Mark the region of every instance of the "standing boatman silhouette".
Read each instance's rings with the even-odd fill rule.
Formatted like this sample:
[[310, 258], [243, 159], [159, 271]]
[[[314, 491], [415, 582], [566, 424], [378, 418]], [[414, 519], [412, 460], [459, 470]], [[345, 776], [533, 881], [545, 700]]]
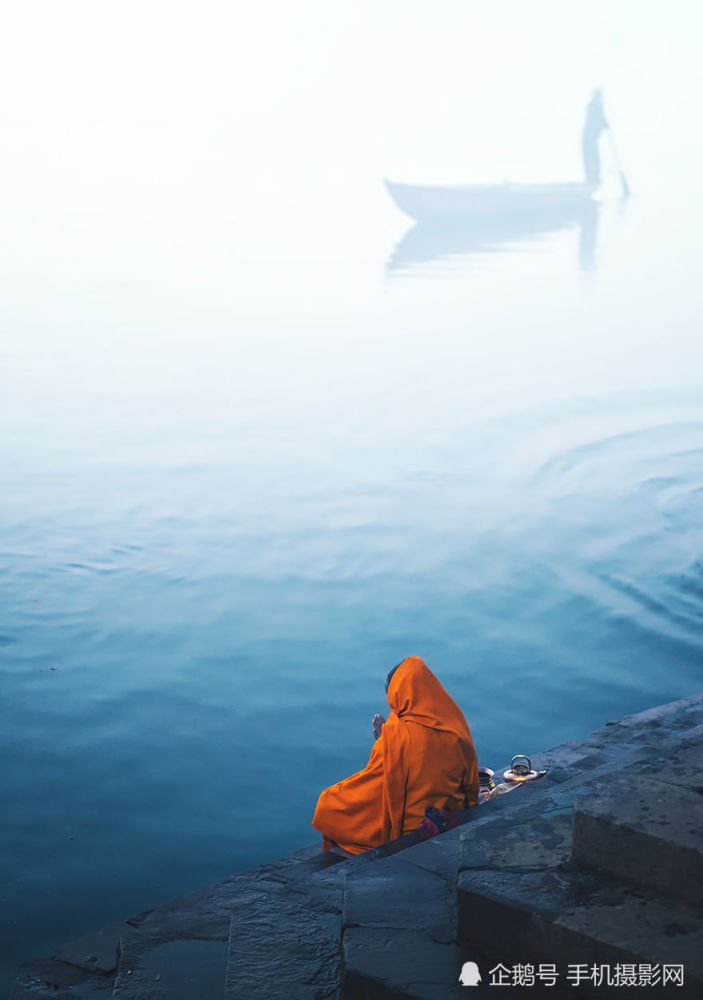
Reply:
[[592, 94], [586, 110], [586, 116], [582, 136], [582, 149], [586, 182], [596, 184], [601, 184], [600, 159], [598, 141], [604, 130], [609, 128], [609, 124], [605, 116], [603, 104], [603, 91], [597, 88]]

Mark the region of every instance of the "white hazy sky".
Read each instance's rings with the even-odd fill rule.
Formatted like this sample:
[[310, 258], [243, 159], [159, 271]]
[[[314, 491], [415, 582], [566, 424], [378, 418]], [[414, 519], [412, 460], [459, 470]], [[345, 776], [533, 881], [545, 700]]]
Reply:
[[66, 0], [27, 0], [6, 10], [0, 41], [0, 176], [11, 213], [54, 211], [261, 212], [263, 205], [281, 207], [298, 202], [384, 204], [381, 176], [411, 181], [554, 180], [580, 177], [579, 137], [585, 103], [593, 86], [601, 86], [624, 165], [635, 191], [668, 190], [675, 198], [698, 188], [702, 156], [699, 120], [703, 75], [700, 47], [703, 7], [697, 0], [529, 0], [438, 0], [432, 3], [401, 0], [217, 2]]

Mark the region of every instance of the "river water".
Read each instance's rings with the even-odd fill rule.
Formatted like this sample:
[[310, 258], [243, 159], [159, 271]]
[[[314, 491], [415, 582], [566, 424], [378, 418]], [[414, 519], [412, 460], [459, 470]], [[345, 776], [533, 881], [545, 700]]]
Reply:
[[577, 226], [477, 248], [415, 232], [390, 203], [378, 178], [368, 189], [369, 207], [316, 205], [259, 224], [248, 217], [67, 211], [52, 205], [39, 217], [14, 219], [2, 371], [1, 520], [3, 826], [1, 850], [4, 973], [22, 958], [48, 953], [61, 941], [314, 841], [310, 820], [319, 789], [364, 766], [371, 746], [371, 715], [383, 710], [386, 671], [407, 654], [422, 655], [464, 710], [484, 765], [583, 736], [605, 721], [700, 689], [703, 599], [703, 393], [700, 283], [694, 266], [701, 207], [673, 198], [606, 199], [600, 207], [596, 243], [584, 258]]

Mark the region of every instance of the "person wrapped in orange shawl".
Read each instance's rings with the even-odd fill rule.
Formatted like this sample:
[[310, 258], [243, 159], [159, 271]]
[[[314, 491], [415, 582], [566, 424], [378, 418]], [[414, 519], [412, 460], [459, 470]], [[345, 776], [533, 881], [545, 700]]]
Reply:
[[477, 758], [468, 724], [462, 712], [421, 658], [412, 656], [402, 661], [387, 677], [386, 690], [391, 713], [387, 720], [377, 715], [374, 720], [375, 741], [368, 764], [363, 770], [325, 789], [319, 797], [312, 824], [322, 835], [322, 851], [337, 846], [352, 854], [358, 854], [416, 830], [424, 818], [427, 805], [454, 811], [477, 805], [479, 784]]

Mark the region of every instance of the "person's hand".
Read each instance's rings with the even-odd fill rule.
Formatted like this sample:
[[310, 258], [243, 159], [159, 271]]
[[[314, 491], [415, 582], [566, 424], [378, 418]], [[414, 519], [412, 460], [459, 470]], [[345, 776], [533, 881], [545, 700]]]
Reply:
[[379, 714], [375, 714], [372, 721], [373, 725], [373, 729], [374, 739], [378, 739], [381, 734], [382, 727], [386, 720], [383, 716]]

